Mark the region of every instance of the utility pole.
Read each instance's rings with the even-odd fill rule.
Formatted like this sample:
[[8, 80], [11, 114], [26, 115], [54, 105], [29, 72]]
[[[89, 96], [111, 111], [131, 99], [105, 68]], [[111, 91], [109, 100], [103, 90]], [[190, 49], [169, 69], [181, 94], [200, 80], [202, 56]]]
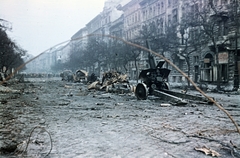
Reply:
[[235, 30], [236, 28], [235, 33], [235, 50], [234, 54], [235, 52], [234, 56], [235, 62], [234, 79], [234, 90], [238, 90], [239, 88], [239, 81], [238, 66], [238, 41], [239, 29], [239, 25], [238, 10], [238, 0], [235, 0], [235, 18], [236, 26]]

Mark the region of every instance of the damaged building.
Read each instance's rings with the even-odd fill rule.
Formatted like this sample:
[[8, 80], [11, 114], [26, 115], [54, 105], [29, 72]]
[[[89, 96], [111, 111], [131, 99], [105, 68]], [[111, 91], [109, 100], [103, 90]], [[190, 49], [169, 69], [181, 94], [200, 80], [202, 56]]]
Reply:
[[[237, 0], [209, 0], [205, 1], [199, 0], [194, 1], [188, 0], [107, 0], [102, 12], [95, 16], [84, 28], [80, 28], [78, 32], [74, 34], [69, 44], [73, 50], [76, 46], [83, 47], [89, 43], [86, 37], [81, 40], [77, 40], [89, 34], [99, 34], [115, 36], [123, 39], [127, 41], [135, 42], [142, 46], [146, 47], [145, 40], [150, 39], [151, 49], [156, 52], [162, 55], [171, 61], [190, 77], [194, 82], [223, 86], [229, 89], [239, 89], [240, 54], [239, 25], [240, 27], [239, 16], [239, 5]], [[146, 51], [140, 51], [135, 60], [129, 61], [124, 66], [130, 79], [138, 79], [138, 76], [141, 71], [150, 67], [147, 59], [147, 55]], [[171, 73], [168, 78], [170, 84], [187, 84], [186, 78], [182, 76], [179, 72], [166, 63], [163, 67], [171, 69]], [[106, 67], [107, 64], [100, 63], [92, 63], [95, 66], [83, 68], [88, 71], [98, 70], [97, 75], [100, 76], [105, 72], [111, 70], [111, 67]], [[139, 34], [145, 29], [153, 30], [148, 37]], [[200, 14], [205, 18], [200, 20]], [[156, 63], [161, 59], [156, 57]], [[203, 15], [204, 8], [207, 13]], [[174, 30], [169, 27], [174, 25]], [[206, 30], [205, 26], [212, 29]], [[110, 41], [104, 39], [106, 43]], [[175, 40], [173, 45], [171, 40]], [[99, 39], [104, 37], [98, 36]]]

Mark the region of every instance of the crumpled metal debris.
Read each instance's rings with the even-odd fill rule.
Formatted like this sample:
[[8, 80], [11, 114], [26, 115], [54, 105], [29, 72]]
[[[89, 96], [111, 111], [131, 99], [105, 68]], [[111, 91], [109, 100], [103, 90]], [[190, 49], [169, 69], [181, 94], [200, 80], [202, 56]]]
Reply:
[[77, 82], [86, 81], [88, 76], [88, 72], [84, 70], [77, 70], [75, 74], [73, 76], [74, 82]]
[[218, 157], [221, 155], [219, 153], [207, 147], [203, 146], [204, 147], [196, 147], [194, 148], [195, 150], [204, 152], [206, 155], [210, 155], [214, 157]]
[[102, 81], [96, 81], [88, 85], [88, 89], [105, 90], [108, 92], [112, 92], [125, 93], [131, 92], [131, 88], [129, 84], [128, 77], [126, 74], [123, 74], [119, 72], [113, 71], [108, 71], [110, 72], [105, 72], [103, 75]]
[[10, 93], [19, 94], [22, 92], [19, 90], [14, 90], [8, 87], [5, 87], [0, 85], [0, 92], [3, 93]]

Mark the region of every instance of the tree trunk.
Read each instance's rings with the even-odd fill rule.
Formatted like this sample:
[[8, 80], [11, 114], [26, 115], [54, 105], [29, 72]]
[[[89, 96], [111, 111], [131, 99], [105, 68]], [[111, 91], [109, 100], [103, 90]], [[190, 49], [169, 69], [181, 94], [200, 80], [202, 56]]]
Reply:
[[[188, 56], [186, 60], [187, 66], [187, 74], [190, 79], [190, 69], [191, 71], [190, 66], [190, 62]], [[190, 88], [190, 82], [191, 81], [187, 80], [188, 84], [188, 88]]]
[[135, 62], [136, 74], [136, 78], [138, 84], [138, 76], [139, 78], [138, 71], [137, 61], [135, 57], [134, 64]]
[[126, 64], [123, 66], [125, 71], [126, 73], [128, 70], [126, 66]]
[[217, 90], [220, 90], [221, 86], [220, 88], [220, 71], [219, 58], [218, 59], [219, 52], [218, 47], [215, 42], [214, 46], [215, 44], [216, 55], [216, 59], [217, 73]]
[[98, 69], [97, 76], [100, 76], [101, 70], [100, 62], [98, 62]]

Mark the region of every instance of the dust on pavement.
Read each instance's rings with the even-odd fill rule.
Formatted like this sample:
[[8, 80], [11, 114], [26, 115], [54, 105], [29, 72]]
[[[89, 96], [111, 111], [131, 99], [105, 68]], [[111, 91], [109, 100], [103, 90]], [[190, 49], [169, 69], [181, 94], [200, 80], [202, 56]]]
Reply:
[[[43, 157], [48, 154], [47, 157], [54, 158], [103, 157], [134, 157], [189, 158], [198, 158], [210, 157], [202, 152], [194, 149], [198, 147], [206, 147], [211, 149], [222, 155], [222, 157], [232, 157], [231, 153], [232, 145], [230, 141], [240, 147], [240, 142], [239, 135], [231, 121], [227, 116], [214, 105], [190, 103], [185, 106], [173, 106], [153, 97], [143, 101], [137, 100], [134, 94], [114, 94], [101, 91], [88, 91], [86, 85], [79, 83], [69, 83], [57, 80], [53, 81], [40, 81], [21, 83], [9, 85], [9, 88], [17, 91], [5, 93], [1, 93], [0, 113], [2, 117], [0, 125], [1, 139], [14, 145], [26, 145], [30, 134], [33, 128], [37, 126], [42, 127], [33, 131], [25, 155], [32, 157]], [[238, 124], [240, 124], [240, 114], [239, 95], [227, 94], [216, 94], [212, 93], [213, 97], [227, 110], [228, 110]], [[21, 156], [22, 152], [20, 149], [13, 154], [7, 155], [2, 152], [2, 157], [16, 157]], [[22, 146], [22, 150], [26, 149]]]

